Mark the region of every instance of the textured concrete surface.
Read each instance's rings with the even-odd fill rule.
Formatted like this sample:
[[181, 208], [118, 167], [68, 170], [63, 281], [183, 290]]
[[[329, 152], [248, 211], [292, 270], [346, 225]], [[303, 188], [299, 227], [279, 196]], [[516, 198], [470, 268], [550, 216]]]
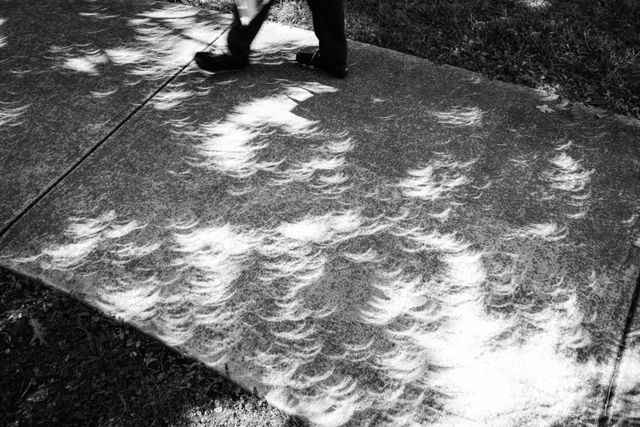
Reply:
[[129, 1], [25, 1], [3, 0], [0, 4], [0, 146], [0, 228], [4, 226], [98, 142], [170, 77], [191, 59], [193, 53], [210, 43], [222, 32], [222, 21], [212, 22], [209, 14], [169, 3]]
[[[640, 425], [640, 386], [639, 382], [640, 374], [640, 329], [636, 328], [630, 333], [627, 350], [623, 354], [620, 365], [618, 374], [616, 378], [614, 392], [610, 410], [611, 414], [611, 421], [608, 425], [623, 426], [633, 426]], [[636, 316], [636, 325], [640, 324], [640, 318]]]
[[[633, 426], [640, 425], [640, 312], [637, 305], [627, 333], [621, 359], [619, 363], [617, 372], [612, 383], [612, 397], [609, 410], [610, 416], [610, 425], [621, 426]], [[640, 240], [638, 240], [634, 249], [636, 260], [639, 256], [640, 252]], [[636, 294], [636, 297], [640, 299], [640, 295]], [[637, 299], [636, 304], [640, 303]]]
[[639, 270], [634, 248], [639, 228], [640, 126], [571, 107], [549, 94], [488, 81], [474, 74], [361, 44], [351, 44], [351, 77], [336, 81], [290, 63], [295, 50], [315, 42], [310, 33], [271, 25], [262, 32], [254, 65], [248, 71], [210, 76], [190, 68], [143, 109], [33, 209], [0, 242], [1, 263], [49, 282], [133, 323], [162, 340], [205, 361], [266, 396], [273, 404], [321, 425], [459, 425], [524, 426], [593, 424], [600, 415]]

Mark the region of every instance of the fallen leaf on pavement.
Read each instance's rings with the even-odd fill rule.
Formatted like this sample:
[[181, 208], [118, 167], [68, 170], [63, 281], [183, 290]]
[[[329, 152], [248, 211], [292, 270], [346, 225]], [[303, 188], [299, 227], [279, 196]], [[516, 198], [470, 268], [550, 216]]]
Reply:
[[554, 113], [555, 111], [547, 105], [540, 105], [535, 107], [543, 113]]
[[42, 345], [47, 345], [46, 341], [44, 338], [45, 334], [45, 329], [37, 319], [33, 319], [30, 315], [30, 321], [32, 328], [33, 336], [30, 341], [30, 344], [33, 345], [36, 340]]

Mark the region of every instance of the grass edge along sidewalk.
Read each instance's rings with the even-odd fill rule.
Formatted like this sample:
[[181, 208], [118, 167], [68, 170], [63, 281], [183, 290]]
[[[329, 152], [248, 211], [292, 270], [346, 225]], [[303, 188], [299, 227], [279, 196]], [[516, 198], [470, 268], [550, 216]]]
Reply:
[[[633, 0], [431, 0], [424, 1], [350, 0], [345, 2], [347, 36], [351, 39], [426, 58], [438, 64], [448, 64], [481, 73], [490, 78], [540, 89], [553, 93], [571, 102], [578, 102], [617, 114], [640, 119], [640, 2]], [[305, 0], [276, 0], [270, 16], [274, 22], [312, 30], [311, 16]], [[181, 0], [187, 4], [218, 11], [231, 12], [231, 0]]]
[[40, 425], [81, 426], [111, 426], [115, 425], [146, 426], [262, 426], [285, 427], [301, 425], [300, 420], [288, 417], [259, 398], [198, 362], [183, 356], [129, 325], [103, 314], [70, 296], [30, 279], [0, 267], [0, 390], [0, 424], [8, 426]]

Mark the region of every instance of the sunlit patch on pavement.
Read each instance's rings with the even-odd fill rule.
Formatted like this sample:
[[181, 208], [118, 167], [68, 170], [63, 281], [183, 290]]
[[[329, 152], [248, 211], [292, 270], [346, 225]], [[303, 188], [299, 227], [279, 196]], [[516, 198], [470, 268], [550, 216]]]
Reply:
[[211, 41], [211, 34], [215, 33], [216, 27], [213, 23], [205, 21], [198, 16], [198, 10], [189, 10], [179, 5], [168, 5], [140, 13], [136, 18], [108, 14], [106, 8], [99, 5], [91, 5], [86, 12], [80, 12], [83, 18], [98, 20], [127, 20], [127, 24], [135, 34], [131, 42], [118, 46], [102, 46], [92, 43], [63, 46], [53, 46], [50, 51], [51, 59], [57, 62], [59, 69], [97, 76], [102, 72], [101, 67], [112, 66], [127, 67], [127, 72], [132, 78], [159, 79], [167, 79], [181, 67], [190, 62], [195, 52], [204, 49]]
[[[589, 357], [590, 349], [610, 346], [589, 323], [601, 313], [585, 305], [584, 294], [620, 280], [619, 273], [593, 263], [577, 249], [576, 227], [593, 208], [593, 181], [599, 174], [580, 150], [580, 140], [550, 143], [532, 153], [515, 146], [496, 162], [480, 150], [459, 150], [430, 146], [412, 156], [394, 158], [393, 172], [357, 158], [372, 148], [369, 142], [307, 114], [305, 103], [337, 92], [336, 86], [276, 79], [261, 96], [248, 96], [221, 112], [207, 110], [203, 121], [189, 115], [191, 103], [237, 81], [216, 79], [192, 85], [173, 84], [152, 102], [153, 114], [171, 113], [168, 132], [172, 149], [181, 150], [178, 160], [158, 173], [172, 184], [201, 180], [215, 187], [215, 197], [202, 201], [202, 217], [173, 218], [163, 210], [149, 222], [144, 210], [120, 212], [114, 207], [101, 213], [67, 217], [63, 241], [51, 240], [36, 254], [13, 261], [86, 277], [106, 268], [118, 279], [97, 281], [86, 298], [108, 313], [115, 314], [218, 369], [248, 378], [272, 404], [321, 426], [338, 426], [352, 421], [385, 426], [442, 425], [539, 426], [595, 419], [599, 394], [613, 366], [603, 358]], [[441, 112], [434, 125], [444, 128], [482, 126], [483, 111], [476, 107]], [[501, 214], [528, 196], [535, 216], [523, 206], [511, 217]], [[621, 225], [633, 227], [633, 216]]]
[[482, 120], [485, 113], [477, 107], [457, 107], [444, 111], [435, 111], [431, 113], [439, 123], [446, 126], [457, 127], [478, 126], [482, 124]]
[[[7, 43], [6, 36], [4, 36], [1, 32], [0, 34], [0, 48], [1, 48], [5, 47]], [[0, 18], [0, 31], [2, 31], [2, 26], [5, 24], [6, 20], [5, 18]]]
[[18, 103], [12, 102], [4, 102], [0, 101], [0, 127], [5, 126], [10, 127], [18, 126], [22, 124], [20, 117], [29, 109], [29, 105], [15, 106]]

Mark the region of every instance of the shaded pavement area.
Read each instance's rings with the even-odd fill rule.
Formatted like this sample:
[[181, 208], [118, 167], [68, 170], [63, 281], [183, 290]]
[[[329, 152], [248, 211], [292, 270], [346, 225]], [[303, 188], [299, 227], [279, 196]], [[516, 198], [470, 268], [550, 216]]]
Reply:
[[545, 93], [486, 80], [479, 75], [367, 45], [350, 43], [350, 77], [338, 81], [294, 65], [295, 51], [315, 45], [313, 33], [267, 24], [256, 41], [253, 65], [244, 73], [204, 74], [190, 61], [195, 51], [224, 45], [226, 18], [167, 3], [94, 1], [37, 3], [5, 1], [0, 6], [1, 103], [0, 264], [69, 293], [224, 373], [281, 409], [323, 426], [343, 425], [630, 425], [640, 420], [640, 324], [636, 310], [640, 259], [640, 125], [570, 104]]

